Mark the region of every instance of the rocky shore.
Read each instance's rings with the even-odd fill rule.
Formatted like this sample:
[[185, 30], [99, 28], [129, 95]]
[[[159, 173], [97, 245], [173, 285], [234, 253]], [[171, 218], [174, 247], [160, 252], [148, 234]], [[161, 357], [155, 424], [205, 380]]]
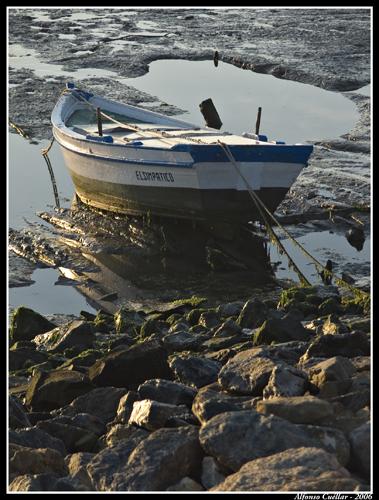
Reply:
[[148, 312], [122, 308], [112, 315], [100, 309], [96, 315], [83, 311], [78, 319], [67, 321], [48, 319], [25, 307], [15, 310], [11, 319], [9, 361], [9, 491], [212, 491], [368, 491], [370, 486], [370, 306], [366, 296], [344, 294], [333, 285], [277, 290], [269, 295], [252, 295], [248, 301], [237, 301], [210, 307], [205, 299], [195, 297], [167, 304], [164, 311]]

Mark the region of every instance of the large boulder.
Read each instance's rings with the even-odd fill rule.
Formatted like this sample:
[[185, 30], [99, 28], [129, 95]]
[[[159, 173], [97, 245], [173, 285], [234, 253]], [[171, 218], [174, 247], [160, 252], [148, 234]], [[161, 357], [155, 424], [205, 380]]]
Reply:
[[113, 352], [99, 360], [95, 364], [90, 367], [88, 374], [90, 379], [95, 385], [104, 387], [108, 386], [119, 387], [124, 387], [130, 389], [136, 389], [138, 385], [149, 379], [158, 378], [172, 379], [172, 373], [167, 362], [167, 354], [164, 348], [160, 345], [158, 341], [150, 341], [137, 344], [127, 349]]
[[134, 402], [141, 400], [140, 394], [135, 391], [128, 391], [119, 401], [117, 409], [116, 415], [113, 420], [113, 423], [119, 423], [124, 424], [128, 423], [131, 414], [133, 409]]
[[152, 399], [163, 403], [167, 403], [175, 405], [188, 405], [190, 408], [197, 391], [193, 388], [178, 382], [161, 379], [153, 379], [146, 381], [138, 387], [138, 392], [142, 399]]
[[10, 336], [13, 343], [20, 340], [32, 340], [36, 335], [41, 334], [53, 329], [56, 325], [48, 320], [43, 316], [31, 309], [22, 306], [13, 311], [10, 325]]
[[300, 447], [295, 449], [293, 448], [261, 458], [247, 462], [239, 471], [229, 476], [222, 482], [213, 487], [211, 491], [247, 491], [251, 492], [266, 491], [270, 492], [277, 491], [355, 491], [359, 486], [359, 482], [351, 477], [347, 470], [340, 465], [334, 456], [319, 448], [311, 447]]
[[334, 412], [332, 404], [327, 401], [321, 399], [310, 395], [306, 396], [294, 397], [277, 397], [266, 400], [258, 401], [256, 407], [257, 411], [266, 415], [272, 414], [285, 419], [293, 423], [300, 424], [316, 424], [325, 419], [333, 416]]
[[113, 387], [102, 387], [93, 389], [86, 393], [77, 397], [67, 406], [62, 409], [60, 413], [69, 416], [73, 416], [79, 413], [87, 413], [96, 416], [104, 422], [107, 423], [115, 418], [120, 400], [127, 393], [126, 389]]
[[25, 474], [30, 474], [53, 473], [62, 476], [66, 475], [68, 471], [63, 456], [57, 451], [50, 448], [38, 448], [20, 447], [13, 455], [10, 459], [9, 464], [9, 471], [12, 476], [17, 476]]
[[218, 380], [221, 386], [227, 391], [242, 394], [247, 394], [255, 396], [261, 396], [264, 388], [267, 384], [270, 378], [272, 371], [276, 365], [273, 361], [265, 357], [258, 356], [256, 349], [248, 349], [237, 354], [226, 363], [219, 372]]
[[191, 356], [179, 355], [177, 356], [172, 356], [169, 361], [170, 367], [180, 382], [199, 388], [214, 382], [216, 381], [219, 372], [222, 365], [217, 361], [196, 356]]
[[162, 491], [187, 476], [191, 477], [199, 471], [203, 454], [199, 442], [197, 429], [191, 426], [172, 429], [160, 429], [154, 432], [137, 446], [131, 454], [125, 467], [115, 474], [111, 487], [112, 491]]
[[62, 352], [66, 349], [74, 347], [78, 349], [84, 350], [92, 346], [95, 339], [93, 332], [93, 327], [91, 323], [80, 320], [75, 320], [63, 326], [54, 329], [45, 333], [36, 336], [33, 341], [36, 345], [38, 350], [50, 352]]
[[62, 456], [66, 456], [66, 449], [64, 444], [62, 440], [52, 436], [48, 433], [40, 429], [35, 427], [13, 431], [9, 431], [8, 440], [9, 438], [9, 443], [13, 443], [24, 447], [35, 448], [46, 448], [53, 449], [59, 452]]
[[333, 429], [302, 425], [295, 425], [279, 417], [262, 415], [251, 409], [247, 411], [226, 412], [215, 416], [203, 425], [199, 435], [201, 444], [206, 454], [213, 456], [223, 465], [235, 471], [248, 461], [282, 451], [289, 448], [314, 446], [323, 448], [336, 454], [345, 464], [347, 458], [348, 444], [341, 431]]
[[73, 401], [77, 397], [90, 391], [94, 387], [84, 373], [74, 371], [62, 370], [56, 370], [48, 373], [37, 371], [30, 381], [26, 394], [26, 405], [34, 411], [48, 411], [65, 406]]

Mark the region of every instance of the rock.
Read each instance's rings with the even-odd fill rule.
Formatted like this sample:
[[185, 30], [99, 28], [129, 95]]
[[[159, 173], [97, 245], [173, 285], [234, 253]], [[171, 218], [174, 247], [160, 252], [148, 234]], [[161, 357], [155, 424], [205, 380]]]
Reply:
[[370, 347], [366, 333], [358, 332], [334, 335], [322, 335], [318, 336], [312, 341], [303, 357], [303, 361], [313, 357], [322, 357], [329, 358], [335, 356], [342, 356], [350, 358], [358, 356], [368, 356], [370, 353]]
[[92, 346], [95, 339], [91, 323], [79, 320], [77, 321], [73, 321], [61, 327], [58, 327], [44, 334], [38, 335], [34, 338], [34, 342], [38, 350], [50, 352], [62, 352], [66, 349], [74, 347], [79, 350], [84, 350]]
[[200, 347], [204, 338], [201, 334], [196, 335], [187, 331], [178, 331], [180, 332], [170, 333], [162, 337], [162, 342], [164, 347], [170, 352], [190, 350], [195, 351]]
[[13, 396], [9, 396], [9, 427], [12, 429], [31, 427], [31, 423], [26, 413], [23, 408], [22, 404]]
[[93, 489], [92, 488], [92, 484], [89, 476], [87, 470], [87, 465], [95, 455], [92, 453], [79, 452], [65, 456], [65, 462], [70, 476], [89, 490]]
[[348, 329], [346, 325], [340, 321], [338, 317], [334, 314], [330, 314], [323, 324], [322, 327], [322, 331], [324, 335], [333, 335], [347, 333]]
[[355, 471], [363, 475], [366, 480], [370, 480], [371, 435], [371, 426], [370, 422], [367, 422], [350, 432], [349, 436], [349, 440], [351, 447], [351, 460], [350, 467]]
[[141, 398], [146, 399], [152, 399], [164, 403], [169, 403], [175, 405], [184, 405], [191, 407], [194, 398], [196, 394], [196, 390], [193, 388], [177, 382], [160, 379], [152, 379], [145, 382], [138, 387], [138, 392]]
[[62, 409], [61, 413], [65, 415], [73, 416], [79, 413], [87, 413], [97, 417], [106, 423], [109, 422], [115, 418], [120, 400], [125, 395], [126, 390], [122, 388], [110, 387], [102, 387], [93, 389], [85, 394], [79, 396], [72, 401], [69, 406]]
[[237, 353], [233, 348], [226, 348], [213, 352], [207, 352], [203, 354], [205, 358], [217, 361], [221, 363], [222, 365], [226, 363], [230, 358], [234, 357]]
[[255, 349], [250, 349], [237, 354], [224, 365], [220, 371], [218, 378], [219, 383], [226, 391], [244, 394], [248, 394], [256, 396], [261, 396], [264, 388], [267, 384], [275, 366], [274, 362], [267, 358], [257, 356]]
[[257, 398], [245, 397], [239, 397], [231, 396], [221, 391], [218, 384], [211, 384], [200, 389], [197, 394], [193, 402], [192, 411], [201, 424], [203, 424], [209, 420], [214, 416], [225, 411], [238, 411], [251, 408], [255, 405]]
[[351, 377], [357, 371], [349, 359], [340, 356], [336, 356], [319, 363], [310, 368], [309, 376], [311, 383], [318, 387], [320, 397], [333, 397], [348, 391], [351, 385]]
[[206, 454], [214, 457], [224, 466], [234, 471], [238, 470], [243, 464], [251, 460], [296, 447], [305, 447], [312, 446], [324, 448], [328, 451], [332, 450], [345, 464], [348, 457], [348, 444], [342, 432], [334, 429], [298, 424], [293, 424], [281, 418], [272, 415], [264, 416], [254, 410], [248, 410], [222, 413], [212, 418], [201, 427], [199, 435], [200, 442]]
[[164, 321], [156, 319], [150, 318], [143, 323], [140, 329], [140, 338], [145, 339], [149, 337], [150, 335], [155, 334], [159, 334], [159, 336], [161, 336], [168, 331], [169, 327], [169, 325]]
[[201, 314], [198, 321], [198, 324], [205, 327], [209, 329], [213, 328], [219, 325], [221, 320], [219, 313], [213, 310], [209, 310], [202, 313]]
[[316, 444], [330, 453], [335, 454], [341, 465], [346, 466], [349, 461], [350, 455], [350, 446], [348, 441], [345, 436], [344, 432], [338, 429], [324, 426], [320, 426], [303, 424], [298, 424], [297, 427], [299, 431], [303, 430], [308, 434], [310, 442], [313, 442], [312, 446], [316, 446]]
[[254, 352], [252, 349], [252, 353], [255, 352], [257, 356], [264, 357], [268, 358], [275, 362], [283, 362], [287, 364], [293, 365], [297, 363], [302, 355], [304, 354], [308, 346], [308, 342], [298, 341], [292, 341], [271, 345], [263, 345], [258, 347], [254, 347]]
[[8, 358], [9, 362], [9, 370], [14, 371], [27, 368], [45, 362], [49, 357], [44, 353], [37, 352], [33, 349], [27, 348], [19, 348], [17, 349], [10, 349]]
[[285, 364], [275, 366], [271, 374], [268, 382], [266, 386], [263, 390], [263, 397], [266, 399], [272, 397], [287, 396], [285, 397], [298, 396], [302, 396], [306, 391], [308, 387], [308, 378], [305, 372]]
[[15, 342], [19, 340], [32, 340], [37, 335], [48, 331], [54, 328], [56, 325], [48, 320], [43, 316], [36, 312], [28, 308], [22, 306], [14, 310], [11, 318], [10, 327], [10, 336], [12, 341]]
[[46, 432], [36, 427], [32, 427], [30, 428], [13, 431], [9, 431], [9, 435], [8, 437], [9, 443], [17, 444], [24, 447], [33, 448], [47, 448], [55, 450], [59, 452], [64, 457], [67, 453], [63, 441], [52, 436]]
[[63, 442], [68, 453], [83, 452], [90, 452], [95, 451], [95, 447], [97, 442], [98, 436], [89, 430], [87, 430], [82, 427], [61, 422], [56, 419], [37, 422], [36, 427], [58, 438]]
[[148, 399], [134, 402], [132, 413], [129, 419], [129, 425], [136, 425], [147, 429], [148, 430], [155, 430], [165, 426], [173, 417], [184, 418], [188, 415], [188, 408], [183, 405], [178, 406], [159, 402]]
[[77, 397], [90, 391], [93, 387], [91, 383], [84, 374], [75, 371], [57, 370], [49, 373], [39, 372], [34, 374], [29, 384], [26, 394], [26, 405], [34, 411], [49, 411], [55, 408], [59, 408], [68, 404]]
[[244, 302], [240, 301], [234, 301], [236, 302], [227, 303], [219, 305], [216, 309], [216, 310], [220, 315], [222, 317], [229, 317], [239, 315], [244, 305]]
[[241, 467], [239, 471], [227, 477], [225, 481], [213, 487], [211, 491], [266, 491], [270, 492], [289, 491], [293, 492], [300, 491], [356, 491], [359, 484], [338, 462], [334, 456], [319, 448], [311, 447], [300, 447], [295, 449], [290, 449], [265, 457], [250, 461]]
[[242, 330], [240, 326], [233, 320], [230, 318], [223, 323], [218, 327], [214, 333], [214, 337], [230, 337], [239, 334]]
[[210, 456], [205, 456], [202, 461], [201, 482], [204, 488], [208, 490], [224, 481], [225, 476], [222, 472], [220, 467], [214, 458]]
[[153, 340], [154, 341], [137, 344], [125, 350], [111, 353], [96, 362], [89, 370], [88, 374], [91, 381], [96, 385], [104, 387], [108, 386], [123, 387], [130, 389], [134, 389], [140, 384], [149, 379], [156, 378], [161, 378], [172, 379], [172, 373], [167, 363], [167, 356], [166, 352], [157, 341]]
[[284, 317], [281, 319], [274, 318], [265, 320], [261, 327], [254, 334], [254, 345], [269, 344], [272, 342], [280, 342], [278, 343], [294, 341], [307, 341], [311, 336], [311, 332], [302, 326], [301, 322], [290, 317]]
[[318, 307], [318, 311], [320, 315], [326, 315], [336, 313], [340, 313], [342, 310], [340, 297], [336, 298], [337, 297], [330, 297], [321, 303]]
[[236, 322], [242, 328], [256, 328], [262, 325], [262, 323], [266, 320], [268, 312], [267, 306], [257, 298], [247, 301], [244, 305], [242, 309]]
[[[133, 425], [126, 424], [116, 424], [109, 428], [107, 435], [100, 437], [104, 444], [104, 448], [107, 447], [112, 447], [116, 445], [121, 441], [129, 438], [134, 436], [137, 428]], [[148, 436], [148, 431], [145, 431], [145, 435]]]
[[296, 424], [314, 424], [326, 418], [333, 416], [334, 413], [332, 404], [319, 398], [312, 396], [301, 396], [299, 397], [277, 397], [266, 400], [258, 401], [256, 405], [257, 411], [265, 415], [272, 414], [285, 419]]
[[358, 372], [365, 371], [370, 371], [371, 367], [371, 357], [369, 356], [359, 356], [350, 359], [353, 364]]
[[9, 486], [10, 491], [36, 491], [40, 492], [45, 491], [78, 491], [74, 484], [72, 484], [68, 478], [59, 478], [56, 474], [48, 473], [32, 475], [31, 474], [21, 475], [15, 478]]
[[179, 355], [177, 356], [172, 356], [169, 361], [169, 365], [180, 382], [199, 388], [203, 386], [211, 383], [217, 380], [217, 376], [222, 365], [219, 362], [201, 357]]
[[192, 479], [188, 477], [185, 477], [182, 479], [177, 483], [167, 488], [166, 487], [166, 491], [204, 491], [204, 488], [198, 483]]
[[214, 336], [202, 343], [202, 350], [214, 351], [218, 351], [235, 345], [240, 344], [245, 341], [248, 337], [243, 334], [235, 334], [229, 337], [216, 337]]
[[137, 446], [131, 454], [125, 468], [119, 469], [119, 473], [115, 474], [111, 487], [112, 491], [162, 491], [187, 476], [192, 477], [198, 470], [203, 454], [198, 439], [198, 430], [192, 427], [182, 427], [174, 429], [160, 429], [152, 433]]
[[95, 455], [93, 457], [87, 466], [88, 474], [94, 489], [98, 491], [114, 491], [112, 484], [115, 474], [125, 470], [130, 454], [139, 443], [147, 437], [148, 433], [145, 429], [133, 428], [134, 432], [129, 434], [128, 438], [121, 441], [114, 446], [106, 448]]
[[121, 308], [115, 313], [114, 318], [114, 323], [117, 334], [128, 333], [135, 337], [144, 321], [143, 315], [136, 311], [131, 310], [131, 311]]
[[353, 412], [356, 412], [362, 408], [370, 404], [371, 397], [371, 393], [369, 389], [363, 389], [363, 390], [351, 392], [338, 396], [329, 399], [329, 403], [339, 403], [343, 405], [347, 409]]
[[38, 448], [20, 447], [13, 455], [9, 462], [9, 468], [10, 474], [18, 476], [25, 474], [35, 474], [48, 473], [50, 472], [62, 476], [66, 475], [68, 471], [62, 456], [58, 451], [48, 448]]

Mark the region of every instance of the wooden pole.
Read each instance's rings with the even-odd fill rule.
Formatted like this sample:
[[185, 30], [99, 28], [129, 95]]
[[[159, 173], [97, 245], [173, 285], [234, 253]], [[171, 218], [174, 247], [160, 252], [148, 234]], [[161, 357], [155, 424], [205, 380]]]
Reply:
[[98, 132], [99, 136], [101, 136], [103, 135], [102, 130], [102, 125], [101, 110], [98, 106], [96, 109], [97, 114], [97, 118]]
[[206, 126], [216, 129], [220, 129], [222, 125], [222, 122], [214, 105], [211, 98], [209, 98], [200, 103], [199, 107], [202, 114], [206, 122]]
[[255, 131], [256, 135], [259, 135], [260, 124], [261, 118], [261, 114], [262, 108], [260, 107], [258, 107], [258, 110], [256, 124], [256, 129]]
[[218, 65], [219, 55], [218, 51], [215, 51], [214, 56], [214, 60], [213, 58], [214, 64], [214, 66], [217, 67]]

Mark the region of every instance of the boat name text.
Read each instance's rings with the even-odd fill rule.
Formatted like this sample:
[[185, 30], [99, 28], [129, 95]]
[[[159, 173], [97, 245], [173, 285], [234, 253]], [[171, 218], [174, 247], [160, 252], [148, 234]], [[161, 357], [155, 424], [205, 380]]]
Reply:
[[174, 182], [174, 177], [172, 173], [168, 172], [152, 172], [140, 171], [136, 171], [136, 176], [137, 180], [144, 181], [153, 181]]

